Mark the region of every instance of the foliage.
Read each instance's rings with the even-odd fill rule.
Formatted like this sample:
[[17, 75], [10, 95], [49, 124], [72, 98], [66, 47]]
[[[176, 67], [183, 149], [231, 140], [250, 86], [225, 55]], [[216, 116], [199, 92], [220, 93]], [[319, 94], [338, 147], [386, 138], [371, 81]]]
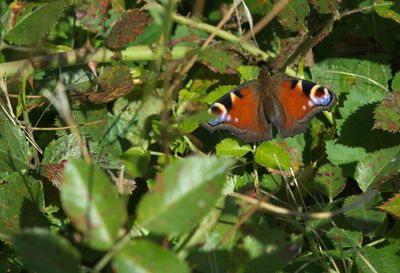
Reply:
[[[56, 0], [17, 1], [8, 0], [0, 2], [0, 201], [0, 272], [290, 272], [397, 272], [399, 267], [400, 166], [400, 77], [398, 52], [399, 44], [400, 5], [397, 1], [377, 0], [355, 1], [309, 0], [274, 1], [208, 1], [204, 7], [201, 1], [154, 0], [136, 1], [108, 0]], [[209, 105], [241, 83], [257, 79], [260, 66], [267, 66], [277, 78], [283, 73], [312, 80], [334, 91], [339, 101], [331, 113], [319, 113], [310, 122], [307, 132], [284, 139], [275, 134], [273, 140], [248, 144], [224, 131], [209, 133], [201, 125], [211, 117], [206, 111]], [[267, 22], [260, 29], [257, 22]]]

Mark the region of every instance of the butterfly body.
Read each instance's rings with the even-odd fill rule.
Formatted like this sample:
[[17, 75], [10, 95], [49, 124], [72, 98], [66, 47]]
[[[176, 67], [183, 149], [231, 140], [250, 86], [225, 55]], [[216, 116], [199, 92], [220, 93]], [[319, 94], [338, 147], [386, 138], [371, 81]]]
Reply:
[[210, 113], [214, 114], [216, 118], [210, 121], [204, 126], [211, 131], [220, 130], [226, 130], [240, 138], [245, 142], [257, 142], [271, 139], [273, 135], [272, 127], [276, 127], [278, 132], [281, 137], [288, 137], [306, 131], [309, 121], [316, 113], [326, 110], [330, 111], [337, 101], [336, 95], [325, 87], [319, 85], [312, 82], [295, 78], [272, 78], [267, 71], [261, 70], [259, 79], [247, 82], [237, 87], [233, 90], [223, 96], [211, 105], [209, 109]]

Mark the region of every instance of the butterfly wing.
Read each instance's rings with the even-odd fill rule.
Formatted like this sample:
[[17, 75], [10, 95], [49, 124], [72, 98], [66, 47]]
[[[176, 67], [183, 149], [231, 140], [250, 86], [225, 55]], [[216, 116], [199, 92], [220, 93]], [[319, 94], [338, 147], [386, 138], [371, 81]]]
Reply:
[[245, 142], [256, 142], [272, 138], [272, 132], [270, 124], [266, 118], [264, 117], [263, 108], [260, 104], [262, 103], [258, 89], [258, 81], [251, 81], [239, 86], [223, 96], [210, 106], [209, 111], [217, 117], [209, 121], [205, 126], [207, 128], [211, 131], [220, 130], [220, 129], [225, 130], [240, 138]]
[[330, 111], [337, 101], [336, 95], [331, 90], [312, 82], [295, 78], [293, 79], [289, 79], [278, 82], [275, 94], [275, 100], [279, 105], [280, 112], [277, 118], [273, 119], [273, 124], [276, 126], [281, 137], [288, 137], [298, 133], [304, 132], [307, 128], [309, 120], [316, 114], [325, 110]]

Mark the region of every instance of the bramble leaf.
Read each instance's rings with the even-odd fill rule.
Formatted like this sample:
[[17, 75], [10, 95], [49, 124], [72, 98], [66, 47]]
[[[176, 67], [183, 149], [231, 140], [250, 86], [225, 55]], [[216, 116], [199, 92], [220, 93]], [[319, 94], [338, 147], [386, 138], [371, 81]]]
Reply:
[[46, 229], [35, 228], [26, 230], [14, 237], [13, 242], [15, 246], [16, 252], [23, 260], [25, 268], [33, 272], [54, 273], [52, 272], [67, 273], [76, 273], [80, 272], [78, 265], [80, 257], [79, 252], [75, 249], [71, 243], [64, 238]]
[[114, 244], [117, 238], [119, 228], [127, 221], [127, 214], [123, 200], [119, 197], [116, 187], [112, 184], [102, 170], [95, 166], [89, 165], [84, 161], [79, 159], [69, 161], [65, 168], [64, 175], [64, 181], [61, 191], [61, 200], [63, 208], [75, 227], [85, 235], [85, 240], [88, 245], [94, 249], [99, 250], [107, 250]]
[[387, 0], [375, 0], [375, 4], [376, 6], [374, 7], [377, 14], [384, 18], [392, 19], [398, 23], [400, 23], [400, 4], [398, 1], [394, 0], [389, 1]]
[[149, 230], [159, 234], [180, 234], [188, 231], [195, 225], [200, 222], [201, 218], [205, 216], [215, 204], [220, 197], [225, 174], [234, 161], [226, 158], [222, 159], [214, 157], [188, 157], [183, 160], [178, 160], [171, 163], [160, 176], [153, 192], [145, 194], [138, 206], [138, 223]]
[[400, 146], [380, 150], [369, 154], [362, 160], [357, 164], [355, 175], [355, 179], [357, 180], [358, 184], [363, 191], [366, 191], [379, 183], [383, 182], [387, 179], [400, 172]]
[[8, 41], [15, 44], [28, 46], [41, 44], [42, 40], [46, 35], [56, 24], [62, 15], [64, 10], [68, 4], [66, 0], [59, 0], [47, 3], [46, 3], [35, 9], [30, 13], [25, 16], [19, 20], [13, 28], [8, 32], [4, 38]]
[[360, 232], [342, 229], [337, 227], [333, 227], [328, 231], [327, 236], [331, 241], [334, 245], [336, 249], [339, 249], [353, 247], [361, 247], [361, 246], [363, 239], [363, 234]]
[[265, 141], [258, 146], [255, 152], [255, 161], [259, 164], [264, 167], [273, 169], [278, 170], [282, 169], [283, 170], [288, 170], [291, 166], [291, 157], [287, 148], [283, 143], [269, 141]]
[[247, 145], [241, 145], [238, 141], [231, 138], [226, 138], [216, 145], [216, 154], [220, 156], [243, 156], [252, 150], [250, 145], [246, 144]]
[[28, 156], [29, 149], [29, 145], [23, 132], [15, 125], [11, 123], [1, 109], [0, 111], [0, 173], [4, 173], [17, 171], [30, 168]]
[[150, 241], [148, 241], [141, 239], [143, 240], [136, 240], [128, 243], [123, 248], [119, 250], [113, 259], [112, 264], [113, 272], [128, 273], [138, 272], [143, 273], [161, 272], [170, 273], [189, 273], [190, 271], [187, 265], [170, 251]]
[[395, 195], [387, 201], [381, 205], [378, 206], [378, 208], [388, 213], [389, 213], [398, 218], [400, 218], [400, 194], [397, 194]]
[[29, 176], [14, 173], [5, 177], [3, 183], [0, 183], [0, 233], [10, 236], [20, 231], [24, 228], [34, 227], [37, 226], [46, 227], [48, 223], [43, 213], [41, 212], [44, 208], [44, 197], [43, 186], [41, 182]]
[[320, 190], [322, 194], [326, 195], [332, 201], [344, 188], [346, 179], [342, 176], [342, 172], [341, 168], [329, 163], [327, 163], [319, 168], [315, 178], [315, 187]]
[[285, 7], [278, 15], [279, 21], [282, 25], [284, 27], [289, 31], [306, 31], [307, 29], [305, 19], [309, 14], [309, 8], [308, 1], [304, 0], [291, 0]]
[[400, 93], [394, 92], [386, 97], [376, 108], [374, 112], [375, 122], [374, 129], [380, 129], [394, 133], [400, 133]]
[[350, 147], [340, 144], [336, 143], [335, 140], [328, 140], [330, 141], [326, 141], [326, 152], [330, 161], [336, 165], [340, 165], [349, 163], [357, 161], [364, 159], [367, 154], [365, 150], [366, 149], [364, 149], [360, 147]]

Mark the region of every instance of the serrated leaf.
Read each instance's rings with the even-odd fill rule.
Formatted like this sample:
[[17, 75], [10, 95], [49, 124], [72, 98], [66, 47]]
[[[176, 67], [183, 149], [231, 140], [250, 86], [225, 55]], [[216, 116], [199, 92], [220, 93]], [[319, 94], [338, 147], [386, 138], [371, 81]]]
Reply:
[[214, 157], [189, 157], [184, 160], [178, 160], [171, 163], [159, 177], [154, 191], [145, 195], [142, 199], [138, 206], [138, 221], [140, 225], [153, 232], [163, 234], [180, 234], [188, 231], [195, 225], [200, 222], [201, 218], [205, 216], [215, 204], [220, 197], [225, 174], [234, 161], [225, 158], [221, 159]]
[[216, 154], [220, 156], [243, 156], [252, 150], [250, 145], [246, 144], [247, 145], [242, 145], [236, 140], [230, 138], [226, 138], [216, 145]]
[[128, 66], [123, 64], [110, 66], [105, 67], [99, 78], [99, 83], [101, 87], [101, 92], [93, 92], [89, 93], [87, 97], [89, 101], [98, 104], [103, 103], [107, 103], [117, 99], [117, 98], [122, 97], [128, 94], [132, 91], [133, 87], [132, 75]]
[[55, 25], [63, 14], [63, 12], [68, 3], [64, 0], [59, 0], [44, 4], [22, 18], [18, 21], [14, 27], [6, 34], [4, 38], [9, 42], [19, 45], [24, 45], [28, 46], [35, 45], [39, 44], [46, 35]]
[[150, 160], [150, 152], [140, 147], [132, 147], [126, 151], [122, 156], [121, 158], [123, 162], [126, 167], [126, 171], [133, 177], [139, 177], [143, 176], [146, 172], [149, 166]]
[[396, 174], [400, 171], [400, 146], [390, 148], [381, 150], [369, 154], [361, 161], [357, 165], [355, 175], [355, 179], [357, 180], [358, 184], [363, 191], [366, 191], [372, 187]]
[[113, 259], [112, 264], [112, 271], [120, 273], [151, 273], [155, 272], [176, 273], [189, 273], [190, 271], [187, 265], [171, 252], [152, 242], [149, 241], [143, 240], [136, 240], [128, 243], [120, 250], [117, 253]]
[[100, 168], [92, 165], [88, 165], [85, 161], [78, 159], [68, 161], [65, 168], [64, 175], [64, 181], [61, 192], [61, 202], [65, 212], [71, 220], [74, 226], [85, 235], [85, 240], [88, 245], [94, 249], [99, 250], [107, 250], [113, 245], [117, 238], [118, 231], [128, 218], [123, 200], [119, 197], [116, 187], [112, 184]]
[[210, 104], [214, 103], [214, 102], [225, 94], [229, 92], [235, 88], [237, 86], [231, 85], [225, 85], [223, 86], [219, 86], [208, 94], [205, 98], [202, 99], [202, 103], [203, 102]]
[[44, 208], [44, 199], [43, 186], [41, 182], [29, 176], [15, 173], [6, 177], [5, 177], [0, 185], [0, 233], [5, 234], [10, 236], [18, 232], [24, 228], [39, 226], [46, 227], [48, 223], [45, 217], [41, 212]]
[[[376, 205], [381, 202], [380, 195], [370, 200], [365, 200], [365, 196], [361, 195], [359, 196], [350, 196], [346, 198], [343, 204], [343, 207], [345, 211], [344, 214], [350, 223], [357, 231], [361, 231], [365, 234], [370, 235], [375, 235], [377, 231], [381, 228], [384, 223], [386, 218], [386, 214], [382, 212], [375, 209]], [[359, 204], [355, 208], [354, 204]], [[350, 207], [352, 209], [346, 209]]]
[[84, 1], [79, 1], [77, 6], [75, 9], [75, 13], [76, 17], [82, 26], [87, 30], [91, 32], [98, 33], [105, 31], [105, 27], [111, 5], [112, 0], [82, 0]]
[[400, 219], [400, 194], [397, 194], [384, 203], [382, 205], [378, 206], [378, 208], [386, 212], [391, 214], [396, 217]]
[[265, 141], [258, 146], [255, 152], [255, 161], [262, 166], [273, 169], [278, 170], [288, 170], [291, 166], [291, 157], [287, 148], [284, 142]]
[[[399, 246], [394, 244], [390, 244], [380, 248], [376, 248], [368, 246], [364, 247], [360, 253], [356, 257], [356, 261], [357, 269], [362, 273], [373, 273], [377, 272], [382, 273], [390, 273], [397, 272], [400, 267], [400, 260], [398, 254]], [[360, 257], [362, 254], [363, 258]]]
[[[368, 93], [372, 91], [377, 92], [381, 91], [375, 91], [379, 89], [383, 91], [387, 90], [387, 84], [391, 77], [391, 70], [389, 65], [382, 64], [366, 60], [343, 58], [330, 58], [325, 61], [318, 63], [311, 67], [312, 77], [315, 80], [335, 91], [336, 94], [347, 93], [352, 93], [353, 90], [363, 90], [363, 92]], [[370, 103], [371, 101], [366, 102], [364, 101], [359, 101], [361, 105]]]
[[349, 147], [341, 144], [337, 144], [335, 140], [328, 140], [330, 141], [326, 141], [326, 152], [328, 156], [329, 161], [330, 161], [336, 165], [339, 165], [346, 164], [364, 159], [367, 154], [364, 148], [358, 147]]
[[64, 238], [45, 229], [34, 228], [36, 229], [28, 229], [14, 237], [13, 242], [18, 256], [22, 258], [24, 267], [32, 272], [51, 273], [57, 272], [60, 273], [68, 273], [81, 272], [78, 267], [79, 259], [79, 252]]
[[400, 4], [397, 0], [393, 1], [381, 0], [375, 0], [375, 4], [376, 6], [374, 7], [377, 14], [384, 18], [392, 19], [398, 23], [400, 23]]
[[252, 80], [257, 80], [259, 75], [259, 68], [255, 66], [249, 66], [243, 65], [239, 66], [238, 69], [237, 69], [240, 75], [241, 81], [242, 82], [244, 82]]
[[319, 168], [315, 178], [315, 184], [316, 188], [320, 190], [323, 195], [327, 196], [332, 201], [344, 188], [346, 179], [342, 175], [342, 169], [330, 163], [327, 163]]
[[230, 55], [226, 52], [217, 48], [212, 47], [208, 47], [199, 52], [198, 56], [201, 62], [214, 72], [219, 73], [223, 73], [234, 74], [236, 73], [236, 69], [240, 64], [238, 60], [234, 56]]
[[105, 39], [105, 43], [107, 47], [114, 49], [122, 48], [126, 46], [131, 42], [135, 41], [138, 36], [143, 33], [150, 20], [150, 17], [148, 13], [139, 9], [132, 9], [134, 10], [129, 10], [122, 13], [113, 27]]
[[397, 72], [393, 78], [392, 84], [392, 88], [394, 92], [399, 93], [400, 91], [400, 72]]
[[306, 31], [307, 29], [305, 19], [308, 15], [310, 11], [309, 8], [308, 1], [304, 0], [293, 0], [288, 3], [282, 11], [278, 14], [279, 21], [282, 25], [287, 31]]
[[29, 149], [29, 145], [23, 132], [15, 125], [10, 122], [1, 109], [0, 112], [0, 172], [12, 172], [30, 168], [28, 156]]
[[331, 14], [335, 13], [339, 4], [340, 3], [336, 0], [318, 0], [316, 1], [311, 1], [310, 4], [311, 4], [317, 9], [320, 14]]
[[361, 246], [363, 239], [363, 235], [361, 232], [342, 229], [343, 228], [333, 227], [327, 232], [327, 236], [331, 241], [335, 247], [336, 249], [340, 249], [352, 247], [361, 247]]
[[393, 92], [380, 103], [376, 108], [374, 112], [375, 120], [374, 129], [378, 128], [384, 130], [394, 133], [400, 132], [400, 93]]

